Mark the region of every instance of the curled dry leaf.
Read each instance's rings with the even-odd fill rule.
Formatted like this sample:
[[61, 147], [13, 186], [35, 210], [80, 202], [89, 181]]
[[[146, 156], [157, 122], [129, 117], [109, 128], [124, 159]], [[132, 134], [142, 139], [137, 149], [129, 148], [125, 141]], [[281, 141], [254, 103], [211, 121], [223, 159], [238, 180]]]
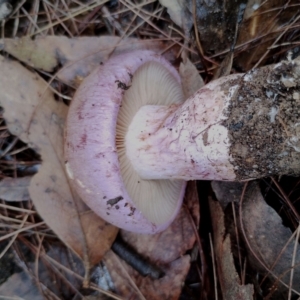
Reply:
[[26, 176], [26, 177], [18, 178], [4, 178], [0, 183], [0, 199], [7, 201], [25, 201], [30, 200], [28, 189], [32, 176]]
[[67, 111], [66, 105], [55, 100], [46, 83], [36, 74], [29, 71], [16, 62], [0, 57], [0, 104], [4, 109], [4, 117], [11, 133], [17, 136], [40, 154], [43, 160], [40, 170], [32, 179], [29, 189], [30, 196], [38, 212], [54, 232], [72, 249], [84, 260], [87, 267], [98, 262], [110, 247], [116, 235], [118, 230], [104, 221], [87, 208], [71, 188], [64, 170], [63, 147], [64, 124]]
[[238, 274], [235, 268], [231, 247], [230, 235], [226, 233], [223, 210], [218, 202], [213, 200], [210, 197], [209, 203], [212, 220], [214, 241], [214, 248], [216, 259], [217, 268], [218, 276], [218, 282], [220, 283], [223, 299], [238, 299], [249, 300], [253, 299], [254, 290], [253, 285], [248, 284], [246, 285], [242, 285]]
[[[277, 283], [281, 291], [286, 290], [290, 283], [291, 268], [294, 260], [294, 270], [292, 288], [300, 294], [300, 248], [298, 244], [297, 250], [294, 254], [294, 249], [296, 241], [290, 230], [282, 224], [282, 220], [275, 210], [266, 203], [261, 193], [257, 183], [251, 183], [248, 187], [243, 201], [242, 212], [242, 217], [243, 227], [246, 235], [245, 237], [249, 250], [250, 258], [258, 270], [263, 273], [268, 273]], [[285, 283], [285, 287], [280, 285], [278, 282]], [[256, 259], [258, 258], [260, 262]]]
[[[152, 235], [143, 235], [121, 230], [122, 238], [140, 254], [153, 264], [156, 265], [165, 272], [165, 276], [160, 279], [154, 280], [148, 277], [143, 277], [140, 275], [124, 262], [121, 262], [119, 258], [110, 251], [104, 256], [104, 261], [113, 279], [116, 288], [121, 295], [125, 298], [131, 296], [135, 299], [140, 299], [140, 292], [147, 299], [178, 299], [181, 292], [182, 286], [190, 266], [190, 256], [184, 254], [193, 247], [196, 239], [196, 234], [191, 223], [194, 222], [197, 228], [199, 221], [199, 204], [197, 191], [195, 181], [188, 184], [185, 200], [185, 204], [180, 213], [171, 225], [164, 231], [158, 234]], [[139, 291], [136, 290], [138, 285]]]
[[[287, 293], [287, 287], [289, 284], [293, 255], [295, 244], [295, 239], [290, 230], [283, 225], [280, 217], [273, 208], [266, 203], [260, 191], [258, 184], [255, 182], [248, 185], [245, 195], [243, 199], [242, 214], [243, 229], [245, 234], [244, 238], [248, 247], [248, 258], [253, 268], [264, 274], [268, 274], [271, 281], [275, 283], [276, 292]], [[230, 201], [237, 202], [241, 199], [244, 183], [230, 182], [218, 182], [214, 181], [212, 186], [217, 198], [224, 209], [227, 207]], [[293, 286], [294, 290], [300, 291], [300, 271], [299, 267], [300, 255], [299, 246], [296, 251], [295, 264]], [[226, 228], [227, 232], [232, 229]]]
[[160, 4], [168, 9], [167, 10], [167, 11], [174, 23], [180, 27], [184, 26], [182, 25], [184, 17], [183, 7], [184, 1], [182, 0], [159, 0]]
[[0, 40], [0, 48], [17, 58], [28, 65], [35, 68], [50, 72], [60, 64], [64, 67], [57, 73], [57, 77], [67, 84], [77, 85], [81, 79], [87, 76], [95, 67], [104, 62], [112, 55], [120, 54], [121, 52], [132, 51], [139, 49], [150, 49], [159, 53], [165, 53], [166, 59], [174, 59], [175, 57], [171, 51], [164, 52], [169, 45], [161, 41], [149, 40], [141, 40], [133, 38], [129, 38], [124, 40], [115, 36], [87, 37], [81, 37], [70, 39], [64, 36], [41, 36], [33, 40], [29, 37], [25, 37], [18, 39], [4, 39]]
[[191, 3], [189, 1], [181, 0], [159, 0], [160, 4], [165, 7], [166, 7], [171, 19], [172, 19], [174, 23], [183, 29], [185, 38], [185, 42], [186, 44], [190, 35], [190, 31], [193, 25], [193, 15], [189, 9], [188, 7]]

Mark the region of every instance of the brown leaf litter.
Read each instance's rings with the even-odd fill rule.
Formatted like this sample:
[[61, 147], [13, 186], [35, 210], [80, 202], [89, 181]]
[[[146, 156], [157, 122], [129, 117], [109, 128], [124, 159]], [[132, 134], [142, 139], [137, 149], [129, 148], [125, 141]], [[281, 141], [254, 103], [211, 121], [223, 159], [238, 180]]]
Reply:
[[36, 74], [29, 71], [16, 62], [0, 57], [0, 88], [2, 92], [0, 98], [0, 103], [4, 110], [4, 116], [11, 133], [17, 136], [40, 154], [43, 160], [40, 170], [32, 179], [29, 189], [30, 196], [38, 212], [50, 227], [60, 238], [67, 245], [84, 260], [87, 268], [101, 260], [104, 254], [110, 247], [116, 235], [118, 230], [105, 222], [86, 207], [70, 186], [64, 169], [63, 148], [64, 123], [67, 112], [67, 106], [55, 100], [46, 83]]

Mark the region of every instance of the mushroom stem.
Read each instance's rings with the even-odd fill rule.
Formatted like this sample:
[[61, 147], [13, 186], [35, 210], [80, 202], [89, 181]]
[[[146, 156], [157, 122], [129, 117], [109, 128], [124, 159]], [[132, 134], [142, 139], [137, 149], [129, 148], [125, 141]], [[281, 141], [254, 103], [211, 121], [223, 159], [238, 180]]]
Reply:
[[245, 180], [267, 176], [287, 174], [294, 175], [300, 174], [300, 61], [285, 61], [278, 64], [257, 69], [245, 74], [233, 75], [221, 78], [208, 84], [197, 92], [182, 104], [169, 106], [143, 106], [135, 115], [128, 129], [126, 137], [126, 152], [134, 168], [143, 179], [178, 179], [191, 180], [196, 179], [219, 180]]

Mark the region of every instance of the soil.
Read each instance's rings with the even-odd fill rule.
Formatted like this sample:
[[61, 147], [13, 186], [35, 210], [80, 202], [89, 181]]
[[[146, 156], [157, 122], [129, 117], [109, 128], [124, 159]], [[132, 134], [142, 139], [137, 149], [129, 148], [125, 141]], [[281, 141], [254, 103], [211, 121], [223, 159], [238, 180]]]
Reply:
[[300, 62], [295, 62], [285, 61], [279, 64], [252, 70], [239, 79], [225, 83], [227, 90], [231, 86], [236, 85], [240, 86], [233, 98], [232, 102], [228, 109], [228, 118], [223, 124], [228, 128], [231, 145], [230, 152], [238, 181], [241, 180], [281, 174], [295, 175], [300, 173]]

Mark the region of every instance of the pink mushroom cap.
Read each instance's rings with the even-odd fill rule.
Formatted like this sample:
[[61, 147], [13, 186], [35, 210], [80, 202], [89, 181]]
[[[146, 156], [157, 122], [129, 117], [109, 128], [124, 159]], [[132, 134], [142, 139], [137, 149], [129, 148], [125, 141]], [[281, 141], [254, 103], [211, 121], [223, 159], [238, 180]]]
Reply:
[[[118, 116], [124, 95], [131, 87], [132, 81], [138, 69], [148, 63], [153, 62], [162, 66], [180, 86], [180, 78], [176, 70], [161, 56], [151, 51], [141, 50], [113, 57], [93, 71], [82, 83], [76, 92], [71, 104], [67, 118], [65, 150], [66, 166], [67, 173], [79, 195], [93, 211], [107, 221], [116, 226], [133, 232], [151, 234], [161, 231], [168, 227], [177, 215], [183, 201], [186, 183], [180, 180], [176, 182], [177, 197], [174, 201], [174, 205], [166, 220], [160, 222], [156, 222], [146, 217], [147, 213], [140, 210], [137, 204], [129, 194], [120, 170], [120, 158], [116, 143], [116, 129]], [[162, 193], [160, 201], [165, 201]]]

